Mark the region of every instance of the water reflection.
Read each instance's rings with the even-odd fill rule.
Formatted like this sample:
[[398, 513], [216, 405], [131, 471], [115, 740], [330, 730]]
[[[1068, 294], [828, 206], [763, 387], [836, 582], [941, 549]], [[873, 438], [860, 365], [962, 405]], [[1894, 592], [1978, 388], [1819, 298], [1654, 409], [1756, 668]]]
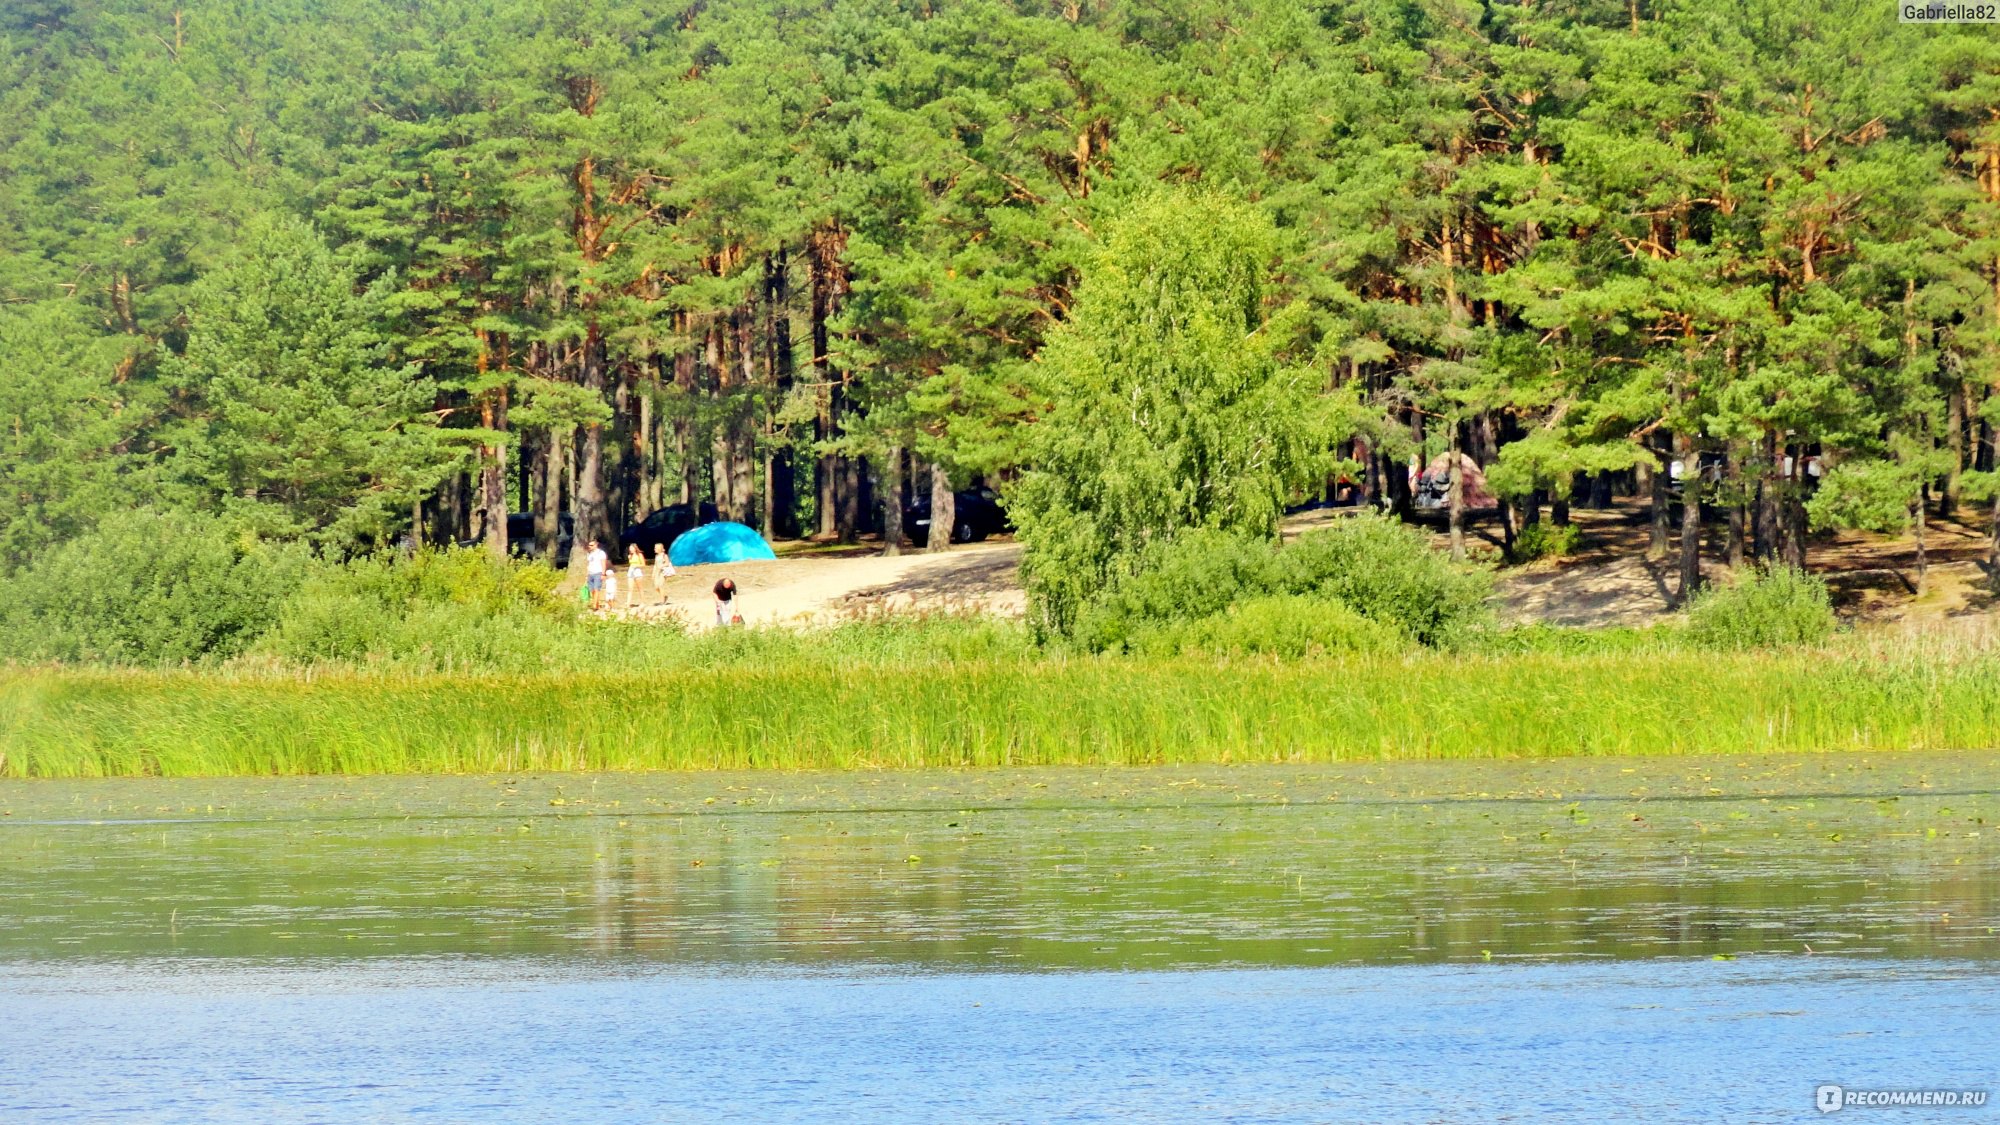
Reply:
[[145, 956], [366, 958], [442, 954], [584, 954], [687, 963], [888, 964], [952, 968], [1153, 968], [1772, 954], [1991, 958], [2000, 877], [1989, 756], [1965, 754], [1192, 769], [472, 778], [15, 783], [0, 789], [0, 959]]

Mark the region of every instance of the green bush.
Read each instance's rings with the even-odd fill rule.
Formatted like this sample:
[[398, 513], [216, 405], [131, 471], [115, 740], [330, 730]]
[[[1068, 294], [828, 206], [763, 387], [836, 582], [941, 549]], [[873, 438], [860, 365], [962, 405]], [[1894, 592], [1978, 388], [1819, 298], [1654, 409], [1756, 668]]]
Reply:
[[95, 530], [42, 552], [33, 564], [0, 582], [0, 658], [143, 665], [161, 665], [223, 659], [241, 652], [277, 618], [281, 606], [313, 564], [304, 547], [267, 543], [222, 520], [185, 513], [170, 514], [143, 510], [108, 515]]
[[[1279, 595], [1340, 604], [1361, 617], [1399, 631], [1422, 644], [1436, 646], [1467, 638], [1484, 619], [1491, 578], [1433, 551], [1424, 533], [1381, 516], [1358, 516], [1308, 534], [1280, 548], [1259, 537], [1205, 530], [1191, 531], [1141, 552], [1132, 568], [1095, 595], [1077, 615], [1072, 639], [1088, 651], [1107, 651], [1178, 646], [1202, 634], [1179, 626], [1207, 620], [1252, 600]], [[1268, 607], [1228, 628], [1239, 646], [1252, 619], [1293, 628], [1296, 618]], [[1279, 648], [1294, 643], [1273, 638]]]
[[1396, 626], [1368, 619], [1340, 602], [1322, 598], [1294, 595], [1271, 595], [1247, 599], [1219, 613], [1195, 619], [1166, 622], [1142, 628], [1132, 637], [1131, 648], [1147, 655], [1201, 654], [1242, 656], [1253, 655], [1293, 658], [1340, 653], [1389, 654], [1410, 649], [1410, 637]]
[[410, 557], [375, 556], [317, 568], [284, 605], [276, 623], [255, 648], [259, 655], [296, 665], [370, 663], [437, 668], [531, 671], [572, 656], [573, 633], [580, 627], [576, 608], [554, 594], [560, 575], [540, 563], [495, 560], [481, 550], [425, 551]]
[[1580, 530], [1575, 524], [1561, 525], [1545, 521], [1524, 525], [1517, 534], [1510, 554], [1511, 560], [1517, 563], [1524, 563], [1546, 558], [1559, 558], [1573, 553], [1581, 538]]
[[1712, 586], [1696, 594], [1687, 610], [1689, 641], [1703, 647], [1732, 650], [1814, 644], [1827, 640], [1838, 627], [1825, 581], [1794, 568], [1775, 566], [1746, 576], [1731, 586]]
[[1079, 611], [1073, 635], [1078, 644], [1092, 651], [1125, 649], [1142, 629], [1167, 623], [1197, 619], [1220, 613], [1239, 600], [1272, 592], [1277, 576], [1273, 546], [1263, 538], [1210, 530], [1194, 530], [1163, 543], [1156, 543], [1140, 553], [1132, 569], [1118, 576]]
[[1382, 516], [1363, 515], [1342, 520], [1328, 529], [1311, 532], [1284, 547], [1277, 555], [1277, 584], [1282, 591], [1338, 600], [1370, 619], [1398, 626], [1423, 645], [1436, 646], [1464, 638], [1486, 619], [1485, 601], [1491, 589], [1490, 575], [1457, 564], [1431, 547], [1425, 533]]
[[568, 616], [571, 608], [554, 594], [562, 575], [542, 563], [514, 560], [498, 561], [482, 549], [450, 549], [420, 552], [412, 556], [375, 555], [325, 569], [309, 587], [362, 596], [391, 605], [450, 604], [498, 614], [525, 610]]

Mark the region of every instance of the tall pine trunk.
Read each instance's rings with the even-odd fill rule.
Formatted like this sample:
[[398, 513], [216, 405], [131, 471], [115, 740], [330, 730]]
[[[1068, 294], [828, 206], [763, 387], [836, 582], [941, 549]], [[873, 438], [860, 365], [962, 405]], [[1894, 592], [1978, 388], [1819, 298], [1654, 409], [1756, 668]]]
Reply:
[[[838, 460], [832, 453], [823, 453], [815, 459], [817, 533], [820, 537], [829, 539], [838, 538], [839, 472]], [[823, 414], [816, 427], [816, 433], [827, 433], [831, 428]]]
[[[1669, 464], [1664, 463], [1650, 474], [1650, 511], [1651, 519], [1650, 536], [1647, 557], [1653, 560], [1664, 560], [1671, 552], [1671, 473]], [[1666, 459], [1672, 458], [1670, 452]]]
[[1927, 578], [1928, 560], [1926, 537], [1926, 512], [1927, 504], [1920, 494], [1917, 502], [1913, 505], [1916, 558], [1916, 592], [1920, 595], [1924, 590]]
[[1802, 494], [1804, 447], [1784, 447], [1786, 457], [1790, 463], [1789, 468], [1784, 469], [1778, 501], [1780, 560], [1788, 567], [1803, 570], [1805, 566], [1807, 521]]
[[[506, 489], [506, 445], [496, 440], [481, 445], [480, 503], [484, 528], [484, 546], [494, 559], [506, 559], [508, 547], [507, 518], [509, 514]], [[481, 411], [482, 427], [491, 433], [503, 433], [507, 428], [508, 395], [505, 386], [488, 389], [482, 396]]]
[[1448, 512], [1449, 536], [1452, 556], [1455, 560], [1462, 561], [1466, 558], [1464, 539], [1464, 487], [1461, 459], [1460, 427], [1456, 421], [1449, 422], [1448, 473]]
[[729, 459], [730, 489], [737, 523], [751, 524], [757, 508], [755, 463], [755, 445], [749, 406], [749, 393], [757, 379], [756, 368], [757, 351], [754, 345], [754, 311], [746, 305], [732, 316], [738, 376], [736, 384], [738, 396], [729, 413]]
[[[695, 454], [694, 429], [692, 415], [697, 388], [697, 356], [692, 346], [687, 346], [674, 357], [674, 381], [679, 399], [679, 408], [673, 421], [673, 445], [679, 478], [677, 499], [679, 503], [694, 505], [699, 495], [697, 458]], [[691, 319], [685, 312], [677, 315], [677, 327], [685, 339], [692, 330]]]
[[[773, 409], [786, 401], [794, 383], [794, 358], [792, 352], [787, 251], [782, 247], [766, 257], [765, 291], [767, 364]], [[796, 473], [792, 449], [781, 446], [766, 462], [766, 510], [769, 514], [767, 536], [795, 539], [800, 533], [797, 516]]]
[[839, 485], [839, 500], [836, 524], [840, 542], [851, 543], [858, 541], [861, 520], [864, 464], [860, 457], [837, 458]]
[[613, 529], [623, 528], [628, 523], [638, 474], [634, 425], [636, 418], [634, 380], [630, 364], [620, 364], [617, 370], [616, 383], [612, 396], [613, 412], [609, 461], [606, 472], [605, 503], [608, 526]]
[[826, 447], [841, 435], [845, 405], [844, 376], [832, 361], [830, 320], [837, 314], [846, 286], [844, 266], [841, 256], [846, 236], [835, 223], [828, 223], [812, 231], [808, 245], [810, 288], [810, 333], [814, 374], [820, 390], [820, 409], [814, 433], [820, 451], [816, 472], [817, 477], [819, 533], [825, 537], [853, 542], [858, 515], [853, 462]]
[[896, 556], [902, 553], [904, 535], [902, 493], [902, 476], [903, 448], [891, 446], [884, 459], [882, 473], [882, 485], [879, 500], [881, 507], [883, 532], [883, 556]]
[[1697, 454], [1692, 435], [1678, 431], [1675, 436], [1676, 447], [1682, 464], [1682, 513], [1680, 543], [1678, 599], [1684, 604], [1699, 587], [1701, 579], [1699, 563], [1702, 485]]
[[661, 506], [661, 467], [658, 456], [657, 427], [654, 406], [654, 395], [649, 386], [641, 386], [638, 392], [636, 432], [634, 436], [634, 446], [639, 480], [635, 511], [642, 518]]
[[551, 431], [543, 433], [535, 448], [534, 467], [537, 483], [533, 510], [537, 558], [550, 565], [556, 565], [560, 534], [560, 514], [562, 510], [565, 436]]
[[440, 485], [435, 532], [437, 545], [449, 547], [464, 537], [464, 514], [465, 474], [457, 468]]
[[955, 496], [948, 473], [940, 463], [933, 462], [930, 467], [930, 501], [931, 521], [926, 550], [932, 554], [947, 551], [952, 543], [952, 533], [956, 523]]
[[1767, 431], [1763, 438], [1759, 466], [1759, 481], [1753, 525], [1756, 557], [1767, 564], [1778, 558], [1781, 538], [1780, 517], [1782, 488], [1781, 479], [1781, 451], [1775, 432]]
[[727, 415], [726, 399], [730, 377], [728, 361], [724, 354], [725, 334], [720, 317], [711, 317], [705, 333], [703, 373], [708, 395], [711, 402], [708, 457], [711, 493], [719, 518], [728, 522], [736, 519], [735, 498], [731, 490], [730, 453], [730, 421]]
[[[604, 544], [607, 551], [611, 549], [612, 530], [604, 499], [603, 425], [593, 422], [582, 427], [574, 495], [576, 532], [568, 565], [572, 572], [581, 573], [586, 559], [588, 540], [595, 539]], [[598, 326], [594, 322], [588, 328], [583, 347], [580, 385], [600, 396], [604, 393], [606, 376], [603, 343]]]
[[[567, 568], [580, 575], [585, 565], [588, 540], [597, 539], [611, 549], [612, 530], [605, 502], [603, 424], [593, 422], [582, 427], [572, 490], [575, 532]], [[572, 207], [570, 233], [581, 260], [588, 267], [603, 262], [610, 252], [605, 240], [609, 220], [598, 212], [595, 156], [585, 152], [571, 168]], [[605, 345], [596, 307], [596, 295], [587, 290], [581, 302], [586, 325], [581, 357], [580, 385], [601, 401], [606, 395]], [[579, 117], [593, 118], [604, 89], [593, 75], [579, 74], [565, 80], [570, 107]]]
[[1955, 514], [1961, 499], [1961, 477], [1965, 467], [1968, 392], [1964, 380], [1955, 378], [1949, 388], [1947, 413], [1949, 462], [1938, 505], [1940, 518], [1950, 518]]
[[1726, 476], [1728, 487], [1728, 517], [1727, 564], [1732, 570], [1740, 569], [1744, 563], [1748, 508], [1743, 498], [1742, 479], [1742, 446], [1732, 441], [1726, 453]]

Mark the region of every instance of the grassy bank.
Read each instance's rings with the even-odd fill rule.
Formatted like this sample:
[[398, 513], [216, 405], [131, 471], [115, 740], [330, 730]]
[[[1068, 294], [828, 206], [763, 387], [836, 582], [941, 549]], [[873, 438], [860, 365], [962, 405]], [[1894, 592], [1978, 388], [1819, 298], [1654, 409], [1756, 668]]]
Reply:
[[1915, 647], [1884, 648], [1852, 640], [1828, 648], [1723, 654], [1682, 651], [1526, 652], [1223, 662], [1210, 659], [1064, 658], [718, 666], [643, 673], [481, 675], [443, 673], [24, 669], [0, 672], [0, 776], [189, 775], [1058, 764], [1653, 754], [2000, 746], [2000, 656]]

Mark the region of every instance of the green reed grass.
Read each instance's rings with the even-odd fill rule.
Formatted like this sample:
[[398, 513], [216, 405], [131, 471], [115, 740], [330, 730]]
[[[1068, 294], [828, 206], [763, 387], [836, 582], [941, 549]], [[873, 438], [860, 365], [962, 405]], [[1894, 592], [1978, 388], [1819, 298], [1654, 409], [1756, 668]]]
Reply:
[[1984, 646], [1968, 651], [1858, 643], [1810, 650], [1719, 654], [1667, 651], [1464, 653], [1287, 661], [1085, 658], [742, 664], [643, 672], [507, 675], [345, 671], [0, 669], [0, 775], [18, 777], [436, 773], [535, 770], [902, 767], [1706, 753], [2000, 747], [2000, 657]]

